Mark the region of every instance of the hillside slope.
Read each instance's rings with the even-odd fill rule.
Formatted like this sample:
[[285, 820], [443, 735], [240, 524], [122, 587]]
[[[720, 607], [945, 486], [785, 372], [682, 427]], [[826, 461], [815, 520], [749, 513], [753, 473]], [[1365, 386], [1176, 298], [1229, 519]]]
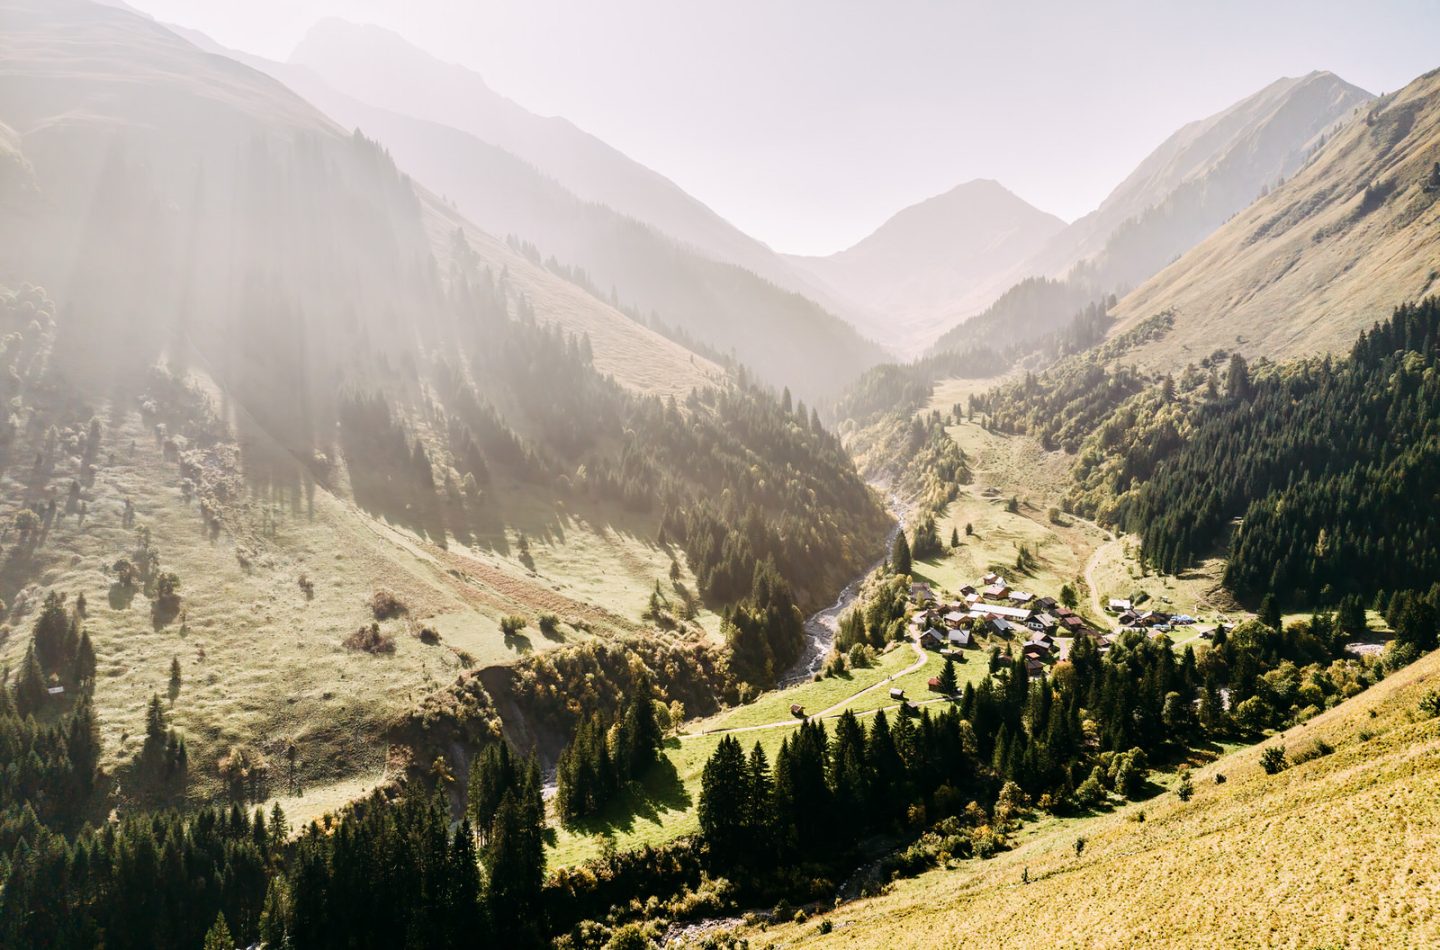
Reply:
[[838, 381], [853, 378], [879, 358], [878, 349], [858, 336], [853, 328], [805, 297], [772, 284], [740, 266], [709, 259], [642, 222], [601, 204], [583, 200], [552, 178], [511, 153], [459, 129], [370, 106], [335, 90], [308, 68], [223, 51], [281, 81], [346, 128], [357, 128], [381, 142], [400, 168], [454, 204], [457, 211], [491, 234], [510, 236], [535, 248], [531, 263], [542, 263], [582, 282], [597, 294], [615, 294], [612, 304], [651, 321], [662, 331], [736, 357], [774, 387], [788, 386], [810, 399], [831, 395]]
[[[1195, 773], [1195, 797], [1186, 804], [1169, 792], [1100, 817], [1054, 823], [1041, 828], [1012, 851], [988, 861], [969, 861], [896, 884], [888, 895], [841, 906], [826, 916], [834, 930], [821, 934], [815, 920], [750, 934], [751, 946], [892, 947], [984, 946], [1002, 948], [1429, 946], [1440, 940], [1440, 915], [1430, 883], [1440, 872], [1440, 817], [1433, 792], [1440, 775], [1440, 725], [1417, 708], [1421, 698], [1440, 687], [1440, 654], [1431, 654], [1361, 694], [1268, 742], [1224, 756]], [[1271, 777], [1258, 764], [1262, 748], [1284, 744], [1291, 757], [1322, 739], [1335, 750]], [[1087, 842], [1078, 857], [1074, 845], [1079, 836]]]
[[1162, 310], [1175, 313], [1175, 330], [1134, 354], [1137, 361], [1168, 368], [1202, 356], [1219, 347], [1275, 358], [1342, 349], [1364, 328], [1385, 317], [1395, 305], [1440, 288], [1440, 171], [1440, 73], [1431, 72], [1381, 100], [1332, 138], [1303, 170], [1219, 229], [1214, 235], [1119, 302], [1117, 333]]
[[514, 154], [585, 201], [602, 204], [639, 221], [717, 261], [736, 264], [785, 289], [805, 293], [834, 311], [840, 304], [760, 242], [739, 230], [664, 176], [644, 166], [564, 118], [538, 116], [492, 90], [480, 75], [459, 65], [443, 63], [389, 30], [330, 17], [315, 24], [293, 52], [289, 62], [307, 67], [340, 92], [379, 108], [457, 129]]
[[949, 314], [984, 305], [1014, 280], [1016, 268], [1065, 226], [1063, 221], [1026, 203], [995, 181], [977, 179], [898, 212], [868, 237], [842, 252], [823, 258], [790, 258], [840, 293], [864, 307], [869, 316], [861, 318], [861, 329], [905, 352], [913, 352], [932, 340]]

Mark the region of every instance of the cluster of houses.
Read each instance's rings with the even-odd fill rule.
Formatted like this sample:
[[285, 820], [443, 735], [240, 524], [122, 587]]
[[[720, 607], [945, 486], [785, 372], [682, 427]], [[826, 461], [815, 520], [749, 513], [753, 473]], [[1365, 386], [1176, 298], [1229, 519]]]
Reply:
[[1021, 650], [1030, 673], [1038, 673], [1063, 649], [1058, 639], [1083, 636], [1100, 637], [1080, 616], [1049, 597], [1038, 597], [1028, 592], [1011, 588], [1003, 578], [992, 573], [984, 576], [977, 586], [966, 585], [959, 590], [957, 599], [943, 601], [926, 583], [911, 584], [910, 595], [913, 611], [910, 618], [910, 633], [923, 647], [948, 653], [972, 646], [978, 636], [987, 635], [1021, 643]]
[[1145, 610], [1126, 599], [1111, 598], [1107, 604], [1108, 611], [1117, 615], [1117, 623], [1122, 630], [1140, 630], [1148, 632], [1151, 637], [1170, 633], [1179, 627], [1190, 628], [1202, 638], [1209, 639], [1213, 637], [1217, 629], [1223, 629], [1228, 633], [1232, 626], [1224, 623], [1218, 625], [1200, 626], [1197, 618], [1186, 614], [1174, 614], [1161, 610]]

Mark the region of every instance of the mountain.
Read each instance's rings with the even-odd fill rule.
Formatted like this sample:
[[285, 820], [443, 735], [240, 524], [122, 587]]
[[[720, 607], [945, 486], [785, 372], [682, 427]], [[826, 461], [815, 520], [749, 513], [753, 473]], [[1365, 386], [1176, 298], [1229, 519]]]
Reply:
[[[1373, 97], [1329, 72], [1314, 72], [1300, 78], [1283, 78], [1216, 114], [1188, 124], [1169, 137], [1108, 195], [1098, 208], [1052, 236], [1043, 247], [1016, 268], [1018, 275], [1052, 278], [1048, 307], [1006, 320], [1013, 339], [1034, 338], [1062, 327], [1083, 303], [1126, 292], [1158, 272], [1252, 202], [1301, 168], [1320, 146]], [[935, 344], [937, 351], [964, 344], [972, 335], [961, 322]]]
[[1317, 71], [1299, 78], [1283, 78], [1218, 113], [1183, 126], [1157, 148], [1091, 212], [1055, 236], [1027, 265], [1037, 273], [1060, 277], [1078, 261], [1092, 261], [1103, 273], [1102, 281], [1112, 289], [1147, 278], [1280, 181], [1298, 170], [1321, 141], [1373, 95], [1328, 72]]
[[294, 51], [289, 62], [307, 67], [335, 89], [359, 101], [393, 112], [457, 129], [514, 154], [586, 202], [597, 203], [642, 222], [715, 261], [736, 264], [785, 289], [807, 294], [834, 312], [841, 306], [760, 242], [743, 233], [670, 180], [635, 161], [564, 118], [538, 116], [492, 90], [480, 75], [461, 66], [442, 62], [388, 30], [329, 17], [314, 24]]
[[[395, 331], [392, 308], [405, 306], [404, 271], [434, 254], [446, 261], [457, 228], [466, 230], [479, 263], [506, 272], [533, 305], [573, 332], [590, 332], [599, 363], [637, 387], [683, 392], [720, 372], [714, 365], [696, 365], [693, 355], [475, 229], [441, 201], [410, 186], [365, 139], [342, 130], [278, 83], [228, 59], [204, 53], [156, 24], [122, 11], [66, 1], [31, 32], [18, 29], [34, 11], [19, 3], [2, 39], [11, 68], [0, 85], [0, 119], [9, 127], [9, 164], [39, 189], [26, 205], [0, 223], [0, 234], [11, 248], [0, 278], [41, 283], [79, 317], [90, 307], [144, 307], [148, 312], [141, 336], [185, 310], [235, 314], [234, 288], [281, 263], [293, 273], [313, 265], [335, 276], [335, 285], [323, 288], [296, 281], [290, 290], [313, 307], [306, 316], [319, 322], [352, 305], [347, 321], [373, 314], [385, 334]], [[52, 40], [58, 22], [116, 37], [113, 51], [95, 39], [68, 58]], [[315, 219], [313, 212], [345, 202], [354, 231], [325, 251], [318, 237], [337, 223]], [[304, 182], [316, 188], [297, 208], [285, 207], [282, 191]], [[392, 258], [378, 268], [337, 258], [336, 249]], [[192, 326], [186, 334], [194, 347], [213, 343]], [[336, 180], [325, 180], [324, 164], [333, 163]], [[350, 266], [369, 282], [349, 277]]]
[[900, 211], [858, 244], [829, 257], [791, 257], [792, 261], [862, 308], [866, 316], [858, 318], [861, 330], [908, 353], [930, 342], [955, 312], [984, 306], [1013, 281], [1016, 268], [1065, 226], [1063, 221], [1028, 204], [995, 181], [977, 179]]
[[[542, 666], [558, 650], [572, 663], [649, 673], [658, 695], [702, 711], [784, 671], [803, 645], [800, 612], [827, 604], [882, 544], [888, 519], [837, 440], [814, 416], [639, 323], [569, 279], [490, 235], [403, 173], [375, 139], [340, 127], [278, 81], [127, 11], [80, 0], [0, 0], [0, 400], [0, 522], [22, 526], [0, 572], [0, 614], [21, 635], [0, 637], [0, 666], [22, 667], [39, 617], [60, 613], [84, 628], [103, 677], [81, 676], [47, 650], [42, 676], [65, 690], [55, 715], [83, 695], [96, 717], [100, 789], [93, 801], [68, 799], [71, 814], [286, 795], [286, 808], [316, 815], [447, 753], [463, 773], [470, 754], [508, 728], [535, 737], [545, 698], [506, 699], [507, 723], [483, 683], [514, 665]], [[185, 737], [191, 765], [183, 769], [140, 738], [149, 696], [167, 689], [171, 700], [157, 715]], [[771, 616], [782, 621], [726, 640], [721, 614]], [[289, 763], [244, 770], [255, 780], [236, 789], [229, 763]], [[0, 824], [11, 826], [8, 784]]]
[[1347, 348], [1359, 331], [1388, 315], [1395, 304], [1440, 290], [1440, 258], [1434, 251], [1440, 231], [1440, 72], [1431, 72], [1361, 110], [1356, 119], [1332, 136], [1302, 170], [1226, 223], [1209, 238], [1120, 301], [1116, 332], [1123, 332], [1155, 314], [1169, 313], [1174, 329], [1136, 351], [1133, 358], [1165, 369], [1206, 355], [1218, 347], [1255, 355], [1281, 357]]
[[[246, 56], [208, 44], [210, 48], [272, 75], [346, 128], [356, 128], [377, 139], [403, 170], [447, 198], [461, 214], [491, 234], [512, 236], [533, 261], [578, 282], [645, 323], [712, 353], [731, 354], [776, 388], [788, 386], [812, 399], [830, 395], [839, 381], [855, 377], [879, 357], [878, 350], [807, 297], [782, 289], [737, 265], [712, 260], [646, 224], [602, 204], [584, 200], [518, 156], [456, 128], [367, 105], [334, 89], [307, 67]], [[198, 45], [210, 41], [193, 36]]]

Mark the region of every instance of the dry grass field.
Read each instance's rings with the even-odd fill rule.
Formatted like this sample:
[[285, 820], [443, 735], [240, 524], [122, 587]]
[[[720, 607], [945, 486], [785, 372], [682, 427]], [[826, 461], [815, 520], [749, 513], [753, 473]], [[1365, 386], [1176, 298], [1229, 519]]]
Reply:
[[[1053, 948], [1420, 947], [1440, 945], [1440, 808], [1434, 791], [1440, 779], [1440, 721], [1421, 712], [1419, 700], [1440, 687], [1440, 658], [1433, 653], [1364, 693], [1261, 745], [1231, 752], [1195, 771], [1195, 796], [1188, 804], [1169, 792], [1097, 817], [1045, 822], [1010, 851], [991, 860], [963, 862], [895, 885], [883, 896], [840, 906], [822, 918], [747, 932], [752, 947], [938, 947]], [[1292, 758], [1320, 739], [1335, 750], [1270, 777], [1259, 765], [1262, 748], [1282, 744]], [[1086, 844], [1078, 857], [1074, 842], [1083, 836]]]
[[[274, 769], [271, 787], [286, 807], [312, 811], [316, 801], [340, 804], [352, 788], [374, 785], [386, 762], [385, 728], [428, 692], [453, 681], [462, 666], [500, 664], [580, 639], [642, 629], [641, 613], [657, 578], [669, 585], [670, 556], [652, 542], [657, 526], [639, 518], [541, 496], [538, 489], [496, 485], [490, 503], [498, 515], [491, 530], [441, 548], [404, 527], [377, 518], [317, 485], [267, 483], [246, 473], [243, 453], [211, 461], [238, 488], [219, 511], [222, 529], [210, 531], [195, 499], [185, 501], [178, 467], [137, 407], [102, 405], [103, 437], [94, 481], [84, 492], [86, 514], [66, 513], [63, 490], [79, 472], [80, 458], [64, 456], [42, 484], [24, 463], [0, 472], [0, 524], [10, 525], [19, 507], [53, 488], [63, 496], [56, 519], [33, 552], [25, 552], [8, 532], [0, 593], [11, 610], [0, 643], [0, 663], [18, 667], [45, 591], [84, 596], [99, 669], [95, 694], [108, 770], [127, 763], [142, 744], [145, 704], [157, 692], [190, 747], [191, 796], [201, 800], [220, 790], [216, 761], [234, 744], [250, 744], [275, 763], [290, 742], [298, 747], [297, 784]], [[180, 575], [181, 612], [164, 623], [155, 623], [144, 592], [122, 592], [110, 567], [119, 557], [134, 559], [141, 531], [148, 532], [161, 569]], [[344, 637], [373, 620], [368, 601], [380, 589], [392, 591], [409, 609], [379, 624], [394, 640], [394, 653], [376, 655], [343, 647]], [[509, 613], [531, 622], [516, 638], [502, 635], [498, 620]], [[544, 636], [534, 622], [546, 610], [564, 620], [555, 636]], [[533, 570], [520, 562], [517, 531], [529, 537]], [[169, 688], [172, 658], [182, 667], [179, 689]], [[441, 634], [438, 643], [425, 644], [417, 634], [427, 627]], [[719, 618], [702, 611], [700, 623], [716, 634]], [[682, 565], [681, 581], [694, 590], [694, 577]], [[126, 524], [126, 500], [133, 505], [133, 524]], [[308, 596], [300, 585], [302, 575], [314, 586]]]

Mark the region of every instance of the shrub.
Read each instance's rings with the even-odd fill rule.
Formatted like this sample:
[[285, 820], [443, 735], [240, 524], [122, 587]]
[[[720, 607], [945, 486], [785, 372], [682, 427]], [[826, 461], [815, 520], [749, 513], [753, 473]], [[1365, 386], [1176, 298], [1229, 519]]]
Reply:
[[1189, 768], [1183, 768], [1179, 774], [1179, 780], [1176, 791], [1179, 798], [1182, 802], [1187, 802], [1193, 797], [1194, 791], [1194, 787]]
[[417, 635], [421, 642], [427, 645], [435, 645], [439, 643], [441, 639], [440, 634], [434, 629], [428, 626], [423, 626]]
[[560, 621], [557, 615], [553, 613], [547, 612], [539, 615], [537, 619], [537, 626], [543, 635], [549, 638], [558, 637]]
[[1307, 747], [1294, 755], [1290, 764], [1299, 765], [1314, 759], [1320, 758], [1331, 754], [1334, 750], [1332, 746], [1322, 738], [1317, 738]]
[[402, 600], [393, 593], [385, 589], [380, 589], [373, 593], [370, 602], [370, 608], [375, 620], [384, 620], [399, 616], [409, 611], [408, 607]]
[[373, 623], [367, 627], [363, 626], [345, 638], [343, 644], [347, 649], [358, 650], [372, 654], [390, 654], [395, 652], [395, 641], [392, 635], [382, 632], [378, 623]]
[[1419, 709], [1422, 714], [1429, 718], [1433, 718], [1440, 715], [1440, 691], [1431, 690], [1424, 696], [1420, 700], [1418, 704]]
[[875, 662], [875, 652], [868, 644], [856, 643], [850, 649], [847, 656], [849, 668], [855, 669], [872, 667]]
[[1260, 762], [1267, 775], [1275, 775], [1289, 767], [1289, 763], [1283, 746], [1270, 746], [1261, 753]]
[[503, 635], [507, 637], [515, 637], [520, 631], [528, 626], [528, 621], [524, 618], [517, 615], [507, 615], [500, 620], [500, 628]]

